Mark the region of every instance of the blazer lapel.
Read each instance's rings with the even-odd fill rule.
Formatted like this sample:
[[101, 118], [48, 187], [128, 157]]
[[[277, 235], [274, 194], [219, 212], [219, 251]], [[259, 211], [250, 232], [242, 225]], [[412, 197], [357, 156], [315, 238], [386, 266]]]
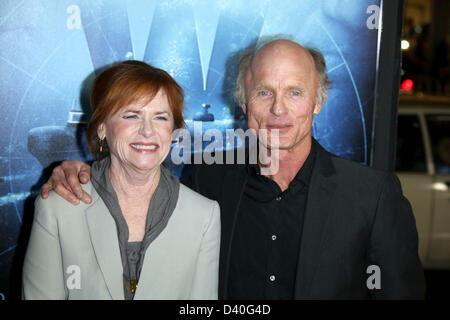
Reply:
[[297, 271], [294, 299], [308, 299], [312, 281], [314, 276], [314, 272], [318, 266], [324, 240], [326, 226], [328, 218], [332, 209], [332, 199], [336, 185], [333, 181], [334, 167], [331, 161], [331, 157], [318, 143], [316, 162], [312, 177], [308, 194], [307, 206], [306, 210]]
[[123, 270], [116, 225], [113, 218], [109, 212], [106, 206], [101, 199], [97, 196], [90, 207], [86, 211], [87, 222], [91, 240], [97, 260], [110, 294], [113, 299], [118, 300], [124, 300], [123, 275]]

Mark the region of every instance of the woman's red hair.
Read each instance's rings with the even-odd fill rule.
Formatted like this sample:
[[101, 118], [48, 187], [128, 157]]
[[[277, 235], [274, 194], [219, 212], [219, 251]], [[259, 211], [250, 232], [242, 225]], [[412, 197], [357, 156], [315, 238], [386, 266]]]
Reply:
[[146, 104], [152, 100], [161, 89], [166, 95], [173, 115], [175, 128], [180, 128], [184, 126], [184, 122], [182, 114], [183, 108], [183, 93], [182, 89], [178, 84], [168, 73], [161, 69], [155, 68], [141, 61], [130, 60], [115, 64], [100, 73], [94, 80], [91, 91], [90, 102], [93, 113], [87, 128], [87, 139], [91, 153], [97, 158], [100, 156], [97, 132], [99, 125], [122, 108], [136, 102]]

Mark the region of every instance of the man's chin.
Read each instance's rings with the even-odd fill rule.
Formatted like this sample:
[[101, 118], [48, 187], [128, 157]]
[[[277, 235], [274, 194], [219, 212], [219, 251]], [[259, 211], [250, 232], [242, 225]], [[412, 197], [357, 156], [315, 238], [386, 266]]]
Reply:
[[265, 143], [261, 143], [261, 146], [269, 150], [288, 150], [292, 148], [294, 146], [291, 144], [277, 144], [273, 145], [269, 143], [270, 144]]

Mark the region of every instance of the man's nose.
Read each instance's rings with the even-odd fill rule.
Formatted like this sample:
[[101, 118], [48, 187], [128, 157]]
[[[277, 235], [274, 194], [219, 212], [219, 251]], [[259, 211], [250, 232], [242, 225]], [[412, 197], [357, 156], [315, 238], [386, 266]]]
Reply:
[[140, 125], [139, 132], [139, 134], [146, 138], [151, 136], [153, 134], [154, 130], [151, 120], [143, 120]]
[[286, 113], [287, 110], [282, 97], [283, 96], [277, 95], [276, 94], [271, 107], [270, 112], [276, 116], [280, 116]]

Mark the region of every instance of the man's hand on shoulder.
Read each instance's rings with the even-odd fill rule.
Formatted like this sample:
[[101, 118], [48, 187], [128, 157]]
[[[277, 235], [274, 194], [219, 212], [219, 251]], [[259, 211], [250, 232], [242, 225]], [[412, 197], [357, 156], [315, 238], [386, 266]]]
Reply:
[[65, 161], [59, 166], [55, 167], [49, 180], [41, 187], [41, 195], [45, 200], [48, 196], [50, 191], [53, 190], [62, 197], [73, 204], [79, 204], [80, 200], [86, 203], [90, 203], [92, 199], [89, 194], [82, 189], [80, 182], [84, 184], [88, 182], [90, 178], [90, 166], [79, 160], [73, 160], [69, 161]]

